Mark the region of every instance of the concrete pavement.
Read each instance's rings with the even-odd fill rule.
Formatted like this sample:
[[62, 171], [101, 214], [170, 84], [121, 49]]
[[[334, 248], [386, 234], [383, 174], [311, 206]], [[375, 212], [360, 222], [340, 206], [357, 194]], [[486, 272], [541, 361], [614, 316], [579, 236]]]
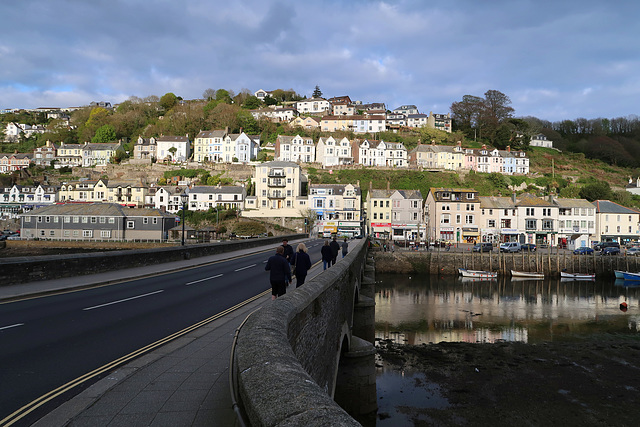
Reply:
[[[270, 290], [263, 295], [241, 307], [202, 326], [148, 353], [117, 369], [70, 400], [64, 403], [34, 424], [39, 427], [68, 426], [228, 426], [240, 425], [233, 410], [229, 380], [229, 361], [235, 331], [249, 314], [270, 300]], [[45, 294], [62, 290], [75, 289], [151, 275], [266, 250], [268, 255], [275, 246], [269, 246], [145, 267], [115, 271], [93, 275], [0, 287], [0, 301]], [[311, 277], [321, 271], [321, 267], [316, 264], [309, 273]], [[287, 290], [295, 290], [295, 281]], [[294, 247], [299, 242], [290, 242]]]

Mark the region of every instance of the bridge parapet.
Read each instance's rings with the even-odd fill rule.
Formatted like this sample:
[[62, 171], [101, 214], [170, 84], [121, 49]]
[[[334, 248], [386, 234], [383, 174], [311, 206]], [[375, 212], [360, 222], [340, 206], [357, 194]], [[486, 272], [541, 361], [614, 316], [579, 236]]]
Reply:
[[332, 399], [345, 393], [336, 392], [336, 386], [350, 375], [357, 375], [362, 385], [361, 389], [373, 394], [373, 399], [364, 399], [360, 395], [358, 404], [346, 403], [350, 410], [357, 406], [360, 413], [376, 412], [374, 349], [372, 342], [355, 335], [356, 330], [370, 335], [362, 323], [368, 323], [372, 331], [374, 327], [374, 304], [371, 298], [360, 296], [367, 263], [367, 240], [361, 240], [353, 246], [347, 256], [303, 286], [268, 304], [250, 316], [238, 332], [232, 368], [237, 379], [240, 404], [253, 426], [297, 425], [352, 426], [361, 425]]

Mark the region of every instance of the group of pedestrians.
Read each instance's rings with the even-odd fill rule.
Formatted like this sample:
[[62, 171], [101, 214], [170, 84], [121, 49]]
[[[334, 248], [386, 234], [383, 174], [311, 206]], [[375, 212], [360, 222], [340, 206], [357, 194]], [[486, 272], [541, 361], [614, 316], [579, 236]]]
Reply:
[[[304, 243], [299, 243], [294, 253], [293, 247], [289, 245], [287, 239], [283, 239], [283, 244], [276, 248], [276, 254], [270, 257], [266, 263], [265, 270], [270, 272], [270, 279], [272, 290], [272, 300], [285, 294], [287, 286], [292, 283], [292, 279], [295, 274], [296, 282], [296, 288], [302, 286], [306, 279], [308, 272], [312, 265], [308, 250]], [[321, 250], [323, 265], [325, 270], [336, 263], [338, 255], [341, 249], [343, 258], [348, 254], [348, 245], [347, 238], [340, 246], [335, 236], [330, 243], [327, 239]]]

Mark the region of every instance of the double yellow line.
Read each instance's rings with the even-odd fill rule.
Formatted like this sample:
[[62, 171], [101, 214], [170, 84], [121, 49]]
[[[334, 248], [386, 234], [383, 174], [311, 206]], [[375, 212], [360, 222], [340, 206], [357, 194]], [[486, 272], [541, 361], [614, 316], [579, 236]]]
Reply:
[[115, 369], [130, 361], [175, 339], [183, 336], [248, 304], [271, 293], [271, 288], [238, 304], [184, 329], [150, 344], [98, 368], [75, 379], [43, 395], [17, 410], [0, 421], [0, 426], [5, 427], [10, 426], [19, 421], [25, 416], [29, 414], [51, 400], [95, 377]]

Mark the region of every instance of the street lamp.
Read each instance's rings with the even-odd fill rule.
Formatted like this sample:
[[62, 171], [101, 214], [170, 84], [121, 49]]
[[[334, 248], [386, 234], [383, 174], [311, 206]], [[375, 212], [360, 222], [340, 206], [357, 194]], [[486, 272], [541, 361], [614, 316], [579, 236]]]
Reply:
[[182, 204], [182, 246], [186, 245], [185, 244], [185, 228], [186, 216], [186, 212], [188, 209], [188, 193], [186, 189], [185, 190], [181, 195], [180, 197]]

